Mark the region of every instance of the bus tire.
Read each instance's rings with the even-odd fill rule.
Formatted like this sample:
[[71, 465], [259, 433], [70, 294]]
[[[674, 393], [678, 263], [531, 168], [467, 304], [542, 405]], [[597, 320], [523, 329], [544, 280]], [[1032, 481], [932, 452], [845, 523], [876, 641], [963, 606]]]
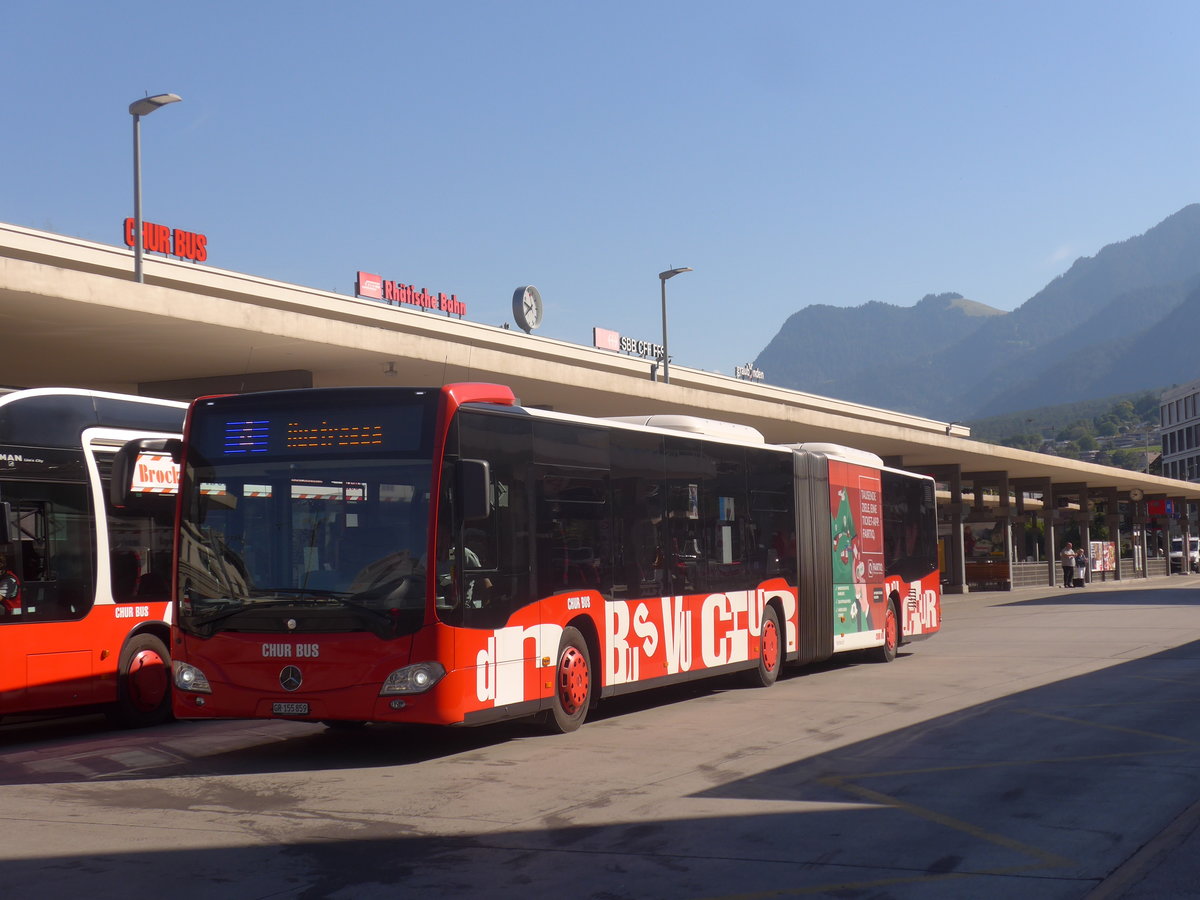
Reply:
[[780, 673], [782, 658], [779, 622], [776, 610], [771, 605], [764, 605], [760, 635], [760, 653], [757, 666], [744, 673], [746, 683], [753, 687], [769, 687], [775, 683]]
[[160, 639], [151, 634], [144, 633], [132, 637], [122, 650], [118, 668], [118, 696], [114, 717], [118, 724], [127, 728], [139, 728], [163, 723], [171, 719], [171, 664], [168, 650]]
[[553, 705], [545, 723], [553, 733], [567, 733], [577, 730], [585, 719], [592, 700], [594, 686], [589, 649], [581, 633], [575, 627], [566, 627], [562, 633], [554, 675], [554, 688]]
[[884, 643], [874, 651], [875, 662], [886, 663], [892, 662], [896, 656], [899, 640], [899, 622], [894, 601], [889, 597], [883, 623]]

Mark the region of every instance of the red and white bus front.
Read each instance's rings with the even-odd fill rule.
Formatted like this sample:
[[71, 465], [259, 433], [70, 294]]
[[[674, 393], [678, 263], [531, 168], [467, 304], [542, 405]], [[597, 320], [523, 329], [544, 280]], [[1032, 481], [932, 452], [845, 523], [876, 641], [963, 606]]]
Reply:
[[455, 540], [443, 537], [440, 567], [430, 525], [436, 512], [445, 424], [459, 399], [442, 389], [359, 389], [206, 398], [196, 401], [189, 415], [177, 549], [175, 663], [175, 713], [182, 717], [292, 717], [321, 720], [456, 722], [464, 718], [456, 684], [430, 690], [449, 676], [437, 659], [453, 659], [453, 634], [439, 619], [457, 604], [450, 569]]

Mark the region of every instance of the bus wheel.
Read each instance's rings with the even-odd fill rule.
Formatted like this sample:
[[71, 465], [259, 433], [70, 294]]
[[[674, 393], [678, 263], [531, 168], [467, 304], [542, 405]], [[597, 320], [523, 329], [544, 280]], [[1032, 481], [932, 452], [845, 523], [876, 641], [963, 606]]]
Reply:
[[585, 719], [592, 696], [592, 679], [589, 650], [581, 633], [573, 627], [566, 627], [561, 637], [554, 682], [554, 702], [547, 724], [553, 732], [566, 733], [578, 729]]
[[757, 668], [745, 671], [746, 683], [754, 687], [768, 687], [774, 684], [778, 678], [781, 666], [781, 647], [779, 623], [777, 613], [773, 607], [766, 605], [763, 612], [760, 640], [760, 653]]
[[170, 658], [166, 646], [155, 635], [141, 634], [129, 640], [122, 652], [118, 669], [118, 698], [114, 717], [121, 726], [133, 728], [159, 724], [171, 718]]
[[884, 619], [884, 644], [874, 651], [876, 662], [887, 663], [893, 661], [896, 656], [899, 637], [899, 625], [895, 605], [892, 599], [889, 598]]

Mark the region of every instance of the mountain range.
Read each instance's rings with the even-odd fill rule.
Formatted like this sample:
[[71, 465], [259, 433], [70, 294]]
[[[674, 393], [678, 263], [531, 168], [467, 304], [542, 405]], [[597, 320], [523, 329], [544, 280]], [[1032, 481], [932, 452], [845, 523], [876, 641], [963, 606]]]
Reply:
[[[1195, 351], [1200, 334], [1200, 204], [1190, 204], [1141, 235], [1103, 247], [1095, 256], [1082, 258], [1013, 312], [1004, 312], [952, 293], [930, 294], [909, 308], [874, 301], [857, 307], [809, 306], [793, 314], [755, 360], [771, 383], [829, 397], [946, 420], [962, 421], [1064, 402], [1099, 398], [1186, 382], [1200, 377], [1200, 355]], [[870, 348], [869, 352], [846, 352], [847, 347]]]

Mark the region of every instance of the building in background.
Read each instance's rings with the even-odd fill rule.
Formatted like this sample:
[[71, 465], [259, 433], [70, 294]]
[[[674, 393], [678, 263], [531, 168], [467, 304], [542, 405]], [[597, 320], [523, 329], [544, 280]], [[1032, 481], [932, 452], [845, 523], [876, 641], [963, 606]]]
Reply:
[[1200, 392], [1200, 380], [1195, 380], [1184, 385], [1175, 387], [1163, 393], [1160, 403], [1160, 424], [1162, 444], [1162, 473], [1164, 477], [1195, 482], [1200, 480], [1200, 415], [1198, 399]]

